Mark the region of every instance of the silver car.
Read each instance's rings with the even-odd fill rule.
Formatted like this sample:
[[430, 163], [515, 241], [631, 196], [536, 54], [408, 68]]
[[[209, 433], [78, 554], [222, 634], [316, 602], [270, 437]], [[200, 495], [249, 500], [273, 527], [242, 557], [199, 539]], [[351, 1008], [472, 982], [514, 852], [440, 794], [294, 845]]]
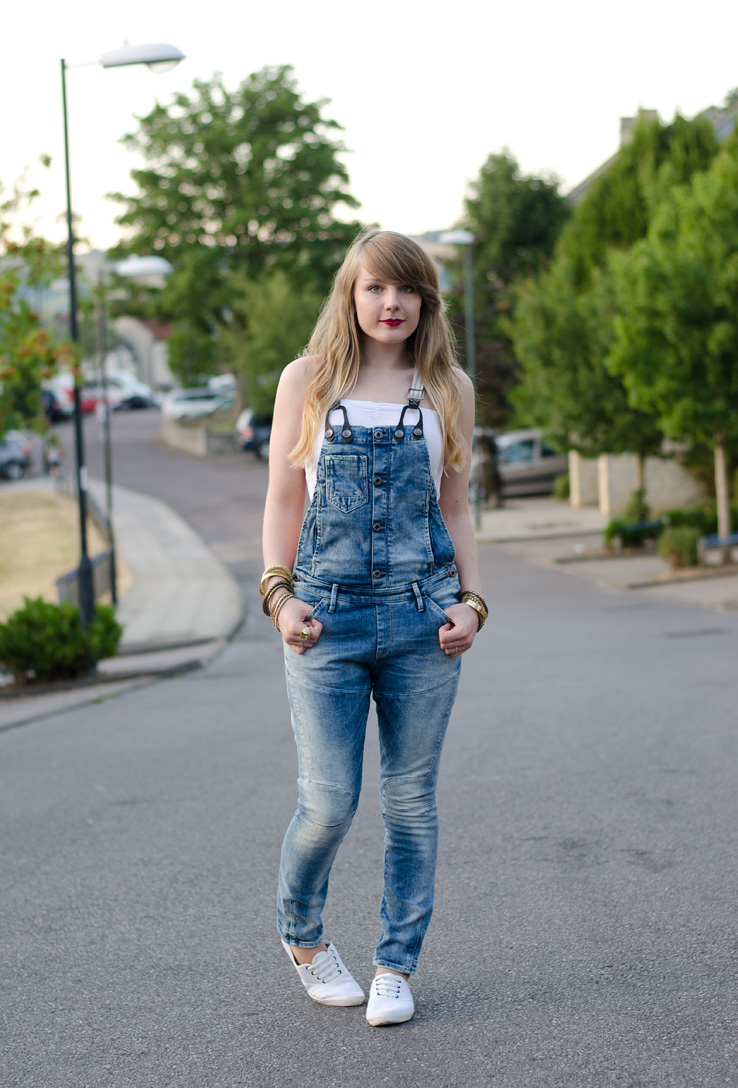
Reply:
[[542, 437], [540, 430], [528, 429], [496, 435], [497, 463], [504, 496], [550, 494], [553, 490], [554, 478], [568, 472], [568, 455], [557, 453]]

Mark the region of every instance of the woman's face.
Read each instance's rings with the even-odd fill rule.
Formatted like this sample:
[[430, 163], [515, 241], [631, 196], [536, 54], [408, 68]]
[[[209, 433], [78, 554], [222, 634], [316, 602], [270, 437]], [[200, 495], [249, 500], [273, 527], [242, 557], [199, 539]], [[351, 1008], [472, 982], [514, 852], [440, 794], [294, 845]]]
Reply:
[[358, 324], [365, 335], [381, 343], [391, 345], [404, 342], [414, 333], [418, 326], [422, 304], [421, 294], [413, 284], [388, 283], [372, 275], [362, 264], [354, 285], [354, 299]]

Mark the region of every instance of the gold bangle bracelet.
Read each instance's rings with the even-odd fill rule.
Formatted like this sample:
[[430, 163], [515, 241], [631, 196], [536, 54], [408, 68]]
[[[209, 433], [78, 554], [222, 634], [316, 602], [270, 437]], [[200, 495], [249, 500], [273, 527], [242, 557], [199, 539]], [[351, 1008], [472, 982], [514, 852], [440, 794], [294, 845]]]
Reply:
[[266, 582], [268, 578], [278, 574], [282, 575], [292, 583], [293, 578], [291, 570], [281, 565], [274, 565], [266, 568], [261, 577], [260, 584], [260, 593], [262, 597], [266, 594]]
[[288, 589], [291, 593], [293, 589], [293, 583], [285, 579], [280, 579], [270, 586], [264, 595], [262, 603], [262, 609], [265, 615], [270, 616], [270, 601], [278, 589], [283, 588]]
[[485, 618], [489, 611], [487, 604], [482, 596], [472, 591], [464, 591], [461, 595], [461, 602], [466, 603], [470, 603], [473, 601], [477, 602], [485, 612]]
[[482, 598], [479, 595], [469, 592], [462, 594], [461, 601], [471, 607], [477, 612], [478, 618], [478, 631], [481, 630], [488, 616], [488, 612]]
[[272, 613], [272, 621], [275, 629], [279, 631], [278, 618], [281, 609], [286, 601], [295, 596], [290, 592], [285, 592], [279, 599]]

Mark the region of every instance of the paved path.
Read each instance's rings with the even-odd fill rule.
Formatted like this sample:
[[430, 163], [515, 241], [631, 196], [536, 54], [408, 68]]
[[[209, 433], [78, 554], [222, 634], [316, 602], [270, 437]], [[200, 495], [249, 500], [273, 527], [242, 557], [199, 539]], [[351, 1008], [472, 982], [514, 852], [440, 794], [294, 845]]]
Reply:
[[[134, 582], [120, 601], [119, 618], [124, 627], [123, 647], [127, 652], [227, 638], [242, 618], [242, 605], [237, 585], [227, 569], [180, 516], [160, 500], [120, 487], [114, 487], [114, 522], [117, 544]], [[102, 507], [104, 496], [103, 486], [93, 481], [90, 488]]]

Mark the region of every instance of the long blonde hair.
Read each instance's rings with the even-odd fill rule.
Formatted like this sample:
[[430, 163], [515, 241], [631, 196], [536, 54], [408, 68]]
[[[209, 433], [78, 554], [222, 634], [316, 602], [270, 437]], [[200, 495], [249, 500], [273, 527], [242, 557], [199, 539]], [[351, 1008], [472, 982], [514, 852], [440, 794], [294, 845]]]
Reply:
[[332, 290], [325, 302], [306, 352], [309, 359], [309, 376], [305, 391], [302, 423], [299, 441], [291, 452], [290, 459], [295, 465], [305, 466], [312, 461], [316, 442], [323, 428], [329, 409], [355, 386], [359, 375], [360, 355], [360, 331], [355, 317], [354, 286], [361, 265], [383, 282], [413, 285], [421, 295], [422, 303], [418, 327], [407, 343], [408, 350], [439, 415], [443, 438], [444, 468], [461, 469], [466, 453], [458, 422], [461, 395], [453, 372], [458, 365], [434, 262], [422, 247], [404, 235], [388, 231], [372, 231], [356, 237], [335, 277]]

